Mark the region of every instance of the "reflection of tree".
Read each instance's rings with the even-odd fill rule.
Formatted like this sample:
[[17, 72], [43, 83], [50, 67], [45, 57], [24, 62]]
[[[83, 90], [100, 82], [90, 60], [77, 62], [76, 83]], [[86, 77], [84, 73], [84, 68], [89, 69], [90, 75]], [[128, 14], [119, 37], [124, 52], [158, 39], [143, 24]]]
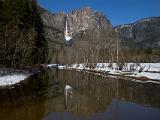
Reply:
[[140, 83], [129, 81], [125, 81], [127, 80], [120, 79], [118, 83], [119, 85], [119, 100], [132, 101], [136, 103], [146, 105], [158, 107], [160, 106], [160, 95], [158, 93], [159, 89], [160, 91], [160, 86], [158, 84], [150, 83], [144, 83], [146, 84]]
[[[81, 73], [75, 74], [75, 71], [70, 72], [64, 71], [66, 72], [61, 73], [61, 80], [66, 80], [67, 78], [69, 84], [72, 84], [74, 90], [73, 93], [72, 102], [72, 106], [69, 111], [76, 115], [80, 116], [84, 116], [88, 117], [92, 114], [97, 112], [101, 112], [105, 111], [107, 106], [111, 103], [112, 99], [111, 91], [110, 91], [112, 86], [108, 84], [110, 84], [110, 82], [106, 83], [109, 85], [104, 84], [105, 82], [103, 77], [90, 74], [83, 72], [85, 73]], [[76, 77], [73, 76], [76, 75]]]
[[[133, 101], [139, 104], [146, 104], [155, 106], [160, 105], [160, 101], [159, 103], [160, 97], [157, 92], [160, 88], [159, 87], [155, 87], [156, 89], [150, 85], [146, 84], [139, 83], [135, 83], [131, 81], [121, 80], [115, 80], [111, 78], [107, 78], [83, 72], [70, 71], [64, 70], [64, 72], [60, 73], [61, 75], [61, 80], [67, 79], [69, 84], [70, 84], [74, 87], [75, 91], [73, 95], [73, 105], [70, 111], [76, 115], [83, 116], [89, 116], [92, 114], [96, 112], [101, 112], [105, 111], [107, 106], [111, 104], [113, 98], [115, 98], [115, 103], [117, 106], [117, 111], [119, 104], [119, 100], [132, 101]], [[153, 90], [155, 94], [153, 98]], [[158, 85], [154, 85], [153, 83], [153, 86], [160, 86]]]
[[0, 115], [0, 119], [11, 120], [11, 119], [22, 120], [39, 120], [44, 116], [45, 112], [45, 106], [46, 98], [48, 90], [48, 78], [49, 80], [48, 72], [43, 70], [41, 74], [34, 74], [34, 76], [29, 77], [27, 80], [23, 81], [19, 84], [14, 86], [15, 87], [5, 88], [3, 89], [2, 87], [0, 90], [0, 106], [1, 110]]
[[[146, 84], [138, 83], [121, 79], [116, 80], [116, 79], [99, 76], [91, 73], [81, 72], [76, 71], [72, 70], [71, 71], [67, 70], [55, 71], [57, 70], [50, 70], [38, 75], [36, 75], [28, 80], [18, 87], [12, 88], [13, 94], [11, 98], [7, 97], [11, 90], [5, 90], [7, 91], [0, 90], [0, 106], [1, 110], [0, 115], [0, 119], [5, 117], [5, 120], [12, 118], [17, 118], [17, 120], [21, 120], [23, 116], [23, 118], [27, 120], [38, 120], [49, 114], [51, 112], [66, 112], [66, 111], [70, 112], [76, 116], [86, 117], [90, 117], [92, 114], [106, 111], [106, 109], [112, 109], [112, 106], [121, 104], [119, 101], [131, 101], [140, 104], [146, 104], [151, 106], [160, 107], [160, 97], [159, 93], [160, 89], [160, 85], [148, 83]], [[64, 90], [66, 84], [72, 85], [73, 90], [72, 95], [72, 99], [69, 104], [66, 110], [65, 105]], [[8, 111], [12, 109], [12, 112], [8, 112]], [[6, 98], [4, 97], [6, 93]], [[111, 112], [116, 112], [115, 110]], [[115, 109], [118, 110], [118, 107]]]

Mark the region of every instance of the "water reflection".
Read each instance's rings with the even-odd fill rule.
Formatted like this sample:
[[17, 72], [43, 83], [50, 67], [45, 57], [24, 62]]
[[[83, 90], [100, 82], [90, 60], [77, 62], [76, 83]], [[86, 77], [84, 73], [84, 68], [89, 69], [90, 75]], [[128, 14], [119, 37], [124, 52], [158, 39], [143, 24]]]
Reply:
[[64, 89], [65, 105], [67, 109], [68, 108], [71, 106], [72, 98], [72, 92], [73, 90], [71, 86], [70, 85], [66, 85]]
[[[96, 75], [89, 73], [71, 70], [72, 71], [64, 70], [46, 70], [41, 73], [35, 75], [31, 77], [27, 80], [11, 89], [0, 89], [0, 120], [10, 120], [14, 118], [16, 120], [42, 120], [40, 119], [48, 120], [53, 119], [57, 120], [68, 119], [106, 119], [113, 119], [117, 120], [124, 119], [122, 120], [133, 119], [152, 119], [156, 120], [160, 119], [160, 93], [159, 95], [160, 88], [159, 84], [148, 83], [144, 84], [120, 79], [119, 80]], [[132, 117], [128, 117], [129, 114]]]

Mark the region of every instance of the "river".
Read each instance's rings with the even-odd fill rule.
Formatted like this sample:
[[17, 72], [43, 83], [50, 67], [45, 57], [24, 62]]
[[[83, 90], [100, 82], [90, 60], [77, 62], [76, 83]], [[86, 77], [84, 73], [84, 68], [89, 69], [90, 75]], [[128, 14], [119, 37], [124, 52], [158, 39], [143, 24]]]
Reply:
[[0, 89], [0, 120], [160, 120], [160, 84], [150, 83], [143, 83], [130, 81], [126, 80], [100, 76], [93, 73], [83, 72], [85, 71], [65, 70], [47, 69], [39, 73], [35, 74], [20, 84], [7, 88]]

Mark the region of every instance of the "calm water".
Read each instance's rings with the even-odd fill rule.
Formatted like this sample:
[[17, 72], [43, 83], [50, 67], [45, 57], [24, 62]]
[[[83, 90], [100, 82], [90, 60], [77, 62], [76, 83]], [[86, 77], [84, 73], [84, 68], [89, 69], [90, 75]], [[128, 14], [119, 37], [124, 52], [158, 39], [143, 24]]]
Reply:
[[[47, 70], [42, 72], [43, 73], [36, 74], [17, 86], [7, 89], [0, 89], [0, 120], [89, 120], [152, 120], [160, 120], [160, 84], [146, 83], [148, 84], [137, 83], [120, 79], [119, 80], [100, 76], [89, 73], [82, 72], [78, 71], [60, 70]], [[72, 88], [65, 90], [66, 85]]]

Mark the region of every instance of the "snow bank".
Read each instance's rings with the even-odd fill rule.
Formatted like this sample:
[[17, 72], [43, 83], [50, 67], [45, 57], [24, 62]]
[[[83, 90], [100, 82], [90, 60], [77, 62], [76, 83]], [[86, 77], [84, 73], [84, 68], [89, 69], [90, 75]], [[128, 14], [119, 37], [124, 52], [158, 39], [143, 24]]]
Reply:
[[27, 78], [29, 75], [17, 74], [13, 74], [15, 75], [10, 75], [0, 76], [0, 86], [5, 86], [12, 85], [18, 83], [23, 80]]
[[147, 72], [137, 73], [134, 72], [132, 75], [128, 75], [126, 76], [137, 77], [146, 77], [150, 79], [160, 80], [160, 73], [151, 73]]
[[[99, 72], [106, 72], [112, 75], [120, 75], [132, 77], [138, 78], [143, 77], [145, 77], [149, 79], [156, 80], [160, 80], [160, 63], [140, 63], [138, 67], [136, 63], [126, 63], [124, 68], [122, 69], [124, 70], [117, 70], [117, 66], [115, 62], [114, 64], [113, 62], [112, 67], [109, 67], [109, 63], [96, 63], [94, 68], [91, 68], [87, 66], [87, 64], [82, 63], [80, 64], [75, 64], [60, 66], [59, 64], [58, 68], [61, 69], [71, 69], [84, 70], [82, 69], [89, 70], [93, 70]], [[138, 72], [141, 67], [143, 68], [142, 72]], [[134, 67], [134, 70], [131, 70], [131, 65], [133, 69]]]

